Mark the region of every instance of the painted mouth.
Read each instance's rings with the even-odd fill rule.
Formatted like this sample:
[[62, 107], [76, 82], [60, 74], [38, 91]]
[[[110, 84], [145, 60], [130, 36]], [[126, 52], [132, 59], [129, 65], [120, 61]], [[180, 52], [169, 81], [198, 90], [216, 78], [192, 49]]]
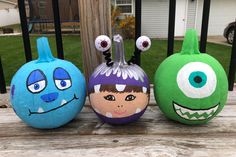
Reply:
[[188, 108], [176, 103], [177, 102], [173, 102], [173, 107], [176, 113], [181, 117], [187, 120], [196, 121], [201, 120], [205, 120], [211, 118], [216, 112], [218, 108], [220, 103], [219, 103], [216, 105], [210, 108], [206, 109], [199, 109], [201, 110], [196, 109], [192, 109]]
[[126, 111], [114, 111], [114, 113], [118, 115], [122, 115], [126, 113]]
[[78, 99], [74, 93], [74, 96], [71, 100], [67, 101], [63, 99], [61, 102], [60, 106], [54, 108], [49, 110], [45, 111], [40, 107], [39, 107], [37, 112], [32, 112], [29, 108], [29, 116], [31, 116], [33, 114], [42, 114], [49, 113], [50, 112], [58, 109], [65, 106], [74, 100], [80, 99], [79, 98]]

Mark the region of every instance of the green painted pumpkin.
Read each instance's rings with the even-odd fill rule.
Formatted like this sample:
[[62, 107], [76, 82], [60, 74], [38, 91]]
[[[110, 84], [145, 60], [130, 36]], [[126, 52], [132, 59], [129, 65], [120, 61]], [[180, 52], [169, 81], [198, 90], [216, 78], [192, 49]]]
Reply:
[[191, 29], [187, 31], [183, 44], [181, 52], [173, 55], [164, 60], [161, 64], [157, 70], [155, 74], [154, 84], [154, 88], [155, 98], [162, 112], [169, 118], [176, 121], [186, 124], [202, 124], [206, 123], [218, 114], [223, 108], [226, 102], [227, 98], [228, 88], [228, 84], [226, 74], [220, 63], [216, 59], [209, 55], [204, 53], [200, 53], [198, 46], [198, 41], [196, 31]]

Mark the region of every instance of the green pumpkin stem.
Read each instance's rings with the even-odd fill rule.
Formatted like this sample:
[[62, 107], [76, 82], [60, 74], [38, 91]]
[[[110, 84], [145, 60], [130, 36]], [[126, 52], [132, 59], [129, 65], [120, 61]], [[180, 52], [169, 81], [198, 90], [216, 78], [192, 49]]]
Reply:
[[37, 46], [38, 54], [38, 58], [37, 62], [50, 62], [56, 59], [53, 56], [49, 45], [48, 38], [44, 37], [41, 37], [37, 39]]
[[185, 37], [183, 43], [182, 48], [180, 53], [183, 54], [200, 54], [198, 43], [198, 39], [196, 30], [192, 29], [188, 29], [185, 35]]

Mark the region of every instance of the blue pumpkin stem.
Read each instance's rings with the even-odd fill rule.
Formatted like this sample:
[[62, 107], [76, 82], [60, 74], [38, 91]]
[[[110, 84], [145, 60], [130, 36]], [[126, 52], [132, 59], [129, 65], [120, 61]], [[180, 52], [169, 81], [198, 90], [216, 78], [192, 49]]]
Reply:
[[190, 29], [186, 31], [185, 37], [183, 43], [182, 48], [180, 53], [183, 54], [200, 54], [198, 43], [198, 39], [196, 30], [194, 29]]
[[48, 38], [44, 37], [41, 37], [37, 39], [37, 44], [38, 54], [38, 58], [37, 62], [50, 62], [56, 59], [53, 56], [49, 45]]

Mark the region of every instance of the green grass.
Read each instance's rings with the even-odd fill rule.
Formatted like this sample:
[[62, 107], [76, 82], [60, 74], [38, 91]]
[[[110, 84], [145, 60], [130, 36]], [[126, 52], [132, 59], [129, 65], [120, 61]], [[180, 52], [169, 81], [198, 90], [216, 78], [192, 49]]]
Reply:
[[[9, 85], [12, 77], [17, 70], [23, 65], [25, 61], [23, 45], [22, 36], [16, 36], [14, 37], [0, 37], [0, 53], [2, 60], [7, 85]], [[142, 54], [141, 61], [142, 68], [144, 69], [149, 77], [151, 82], [153, 82], [154, 72], [155, 74], [156, 69], [162, 61], [166, 58], [166, 54], [167, 42], [166, 40], [158, 40], [154, 39], [156, 40], [152, 40], [152, 46], [150, 50]], [[82, 60], [82, 50], [79, 36], [69, 35], [65, 35], [63, 38], [63, 43], [64, 49], [65, 59], [72, 62], [83, 71]], [[216, 44], [208, 43], [207, 46], [207, 52], [211, 55], [218, 59], [227, 72], [228, 72], [229, 63], [231, 51], [231, 47]], [[134, 40], [125, 40], [126, 59], [128, 61], [133, 54], [134, 48]], [[33, 59], [37, 59], [36, 47], [35, 43], [38, 36], [31, 36], [30, 38], [31, 42], [33, 55]], [[54, 56], [56, 56], [56, 44], [54, 36], [48, 36], [52, 51], [54, 52]], [[175, 52], [177, 52], [181, 49], [182, 41], [175, 41]]]

